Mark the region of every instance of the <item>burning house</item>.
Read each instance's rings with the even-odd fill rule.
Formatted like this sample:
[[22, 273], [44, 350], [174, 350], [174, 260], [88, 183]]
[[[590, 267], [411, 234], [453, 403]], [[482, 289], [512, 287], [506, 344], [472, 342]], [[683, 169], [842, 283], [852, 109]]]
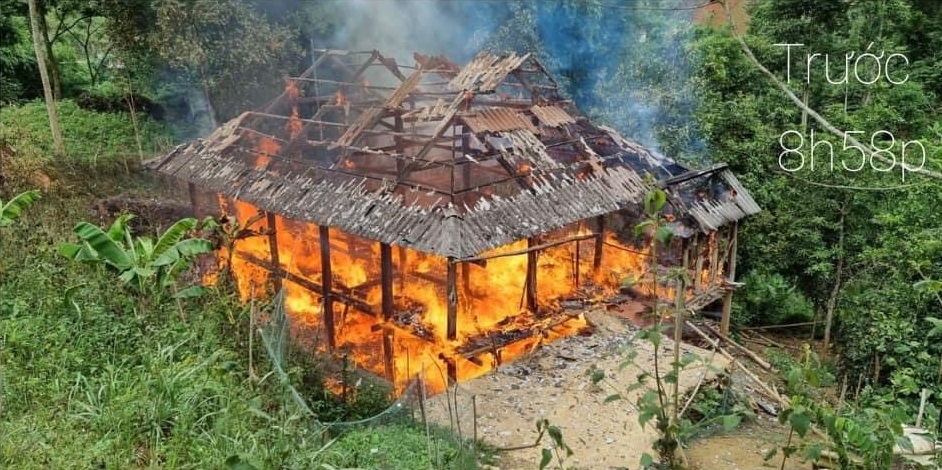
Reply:
[[[735, 268], [737, 220], [761, 210], [724, 164], [696, 171], [650, 151], [609, 128], [593, 124], [560, 94], [556, 82], [533, 56], [480, 54], [463, 68], [444, 57], [414, 55], [414, 64], [403, 64], [376, 51], [323, 51], [300, 76], [286, 78], [285, 91], [259, 110], [243, 113], [205, 138], [182, 145], [149, 166], [186, 182], [198, 214], [226, 213], [249, 227], [254, 235], [238, 239], [227, 255], [244, 296], [269, 286], [286, 291], [286, 305], [294, 325], [317, 331], [324, 350], [349, 352], [360, 366], [397, 383], [432, 364], [452, 381], [473, 377], [546, 341], [585, 329], [584, 308], [594, 303], [628, 301], [650, 306], [652, 272], [647, 241], [632, 239], [645, 193], [657, 186], [669, 194], [664, 214], [677, 235], [669, 247], [658, 252], [658, 272], [675, 266], [687, 270], [690, 282], [659, 287], [656, 296], [670, 300], [679, 288], [690, 311], [723, 299], [726, 320]], [[631, 295], [619, 293], [627, 282]]]

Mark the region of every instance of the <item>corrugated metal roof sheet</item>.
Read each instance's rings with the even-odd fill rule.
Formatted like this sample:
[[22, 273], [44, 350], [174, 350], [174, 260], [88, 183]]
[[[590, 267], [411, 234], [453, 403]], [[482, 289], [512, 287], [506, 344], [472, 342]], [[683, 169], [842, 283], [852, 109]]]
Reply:
[[459, 116], [459, 120], [464, 122], [470, 129], [475, 134], [486, 132], [494, 133], [495, 132], [523, 129], [535, 134], [539, 132], [527, 116], [511, 108], [491, 107], [478, 110], [473, 114], [467, 114]]
[[575, 119], [564, 110], [556, 106], [550, 105], [548, 106], [534, 106], [530, 108], [531, 112], [538, 118], [541, 124], [551, 127], [557, 127], [566, 124], [575, 122]]
[[449, 84], [450, 89], [456, 91], [467, 90], [477, 92], [494, 90], [505, 78], [510, 72], [519, 67], [530, 55], [517, 56], [513, 54], [502, 57], [485, 51], [479, 54], [467, 65], [461, 71]]

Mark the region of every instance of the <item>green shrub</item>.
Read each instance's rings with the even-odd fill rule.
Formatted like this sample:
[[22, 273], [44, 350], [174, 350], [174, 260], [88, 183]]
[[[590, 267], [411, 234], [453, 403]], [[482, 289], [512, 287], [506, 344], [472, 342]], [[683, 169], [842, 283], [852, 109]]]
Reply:
[[335, 443], [326, 450], [322, 456], [323, 463], [337, 467], [400, 469], [418, 469], [433, 468], [438, 469], [475, 468], [473, 462], [467, 462], [461, 449], [454, 439], [438, 431], [427, 436], [425, 430], [415, 425], [407, 424], [394, 424], [381, 426], [356, 428], [340, 436]]
[[744, 288], [734, 296], [735, 302], [732, 317], [737, 324], [744, 325], [770, 325], [794, 323], [812, 321], [815, 316], [814, 306], [794, 285], [778, 273], [769, 273], [758, 271], [751, 271], [742, 280], [745, 284]]

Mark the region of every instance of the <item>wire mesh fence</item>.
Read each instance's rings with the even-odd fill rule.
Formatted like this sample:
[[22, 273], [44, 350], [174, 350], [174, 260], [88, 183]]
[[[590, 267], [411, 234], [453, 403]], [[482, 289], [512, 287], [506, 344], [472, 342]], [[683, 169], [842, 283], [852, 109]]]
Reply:
[[[409, 425], [424, 430], [427, 437], [429, 468], [436, 468], [436, 462], [442, 462], [440, 441], [450, 439], [462, 449], [474, 455], [477, 448], [477, 404], [475, 395], [453, 383], [447, 390], [430, 397], [424, 376], [438, 371], [419, 370], [403, 385], [390, 405], [379, 411], [362, 418], [345, 420], [326, 420], [315, 408], [301, 385], [292, 382], [291, 368], [306, 365], [294, 359], [292, 341], [297, 342], [298, 333], [286, 312], [283, 291], [274, 297], [271, 307], [265, 314], [259, 315], [259, 325], [256, 331], [271, 362], [272, 373], [277, 377], [286, 395], [286, 405], [309, 419], [314, 430], [323, 433], [326, 442], [351, 431], [391, 425]], [[352, 373], [343, 375], [338, 394], [356, 398], [356, 394], [371, 385], [361, 376]]]

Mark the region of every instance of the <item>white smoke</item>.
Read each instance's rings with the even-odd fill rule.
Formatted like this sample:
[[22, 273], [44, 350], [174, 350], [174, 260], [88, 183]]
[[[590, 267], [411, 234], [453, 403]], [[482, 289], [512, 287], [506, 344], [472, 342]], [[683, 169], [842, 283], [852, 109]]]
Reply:
[[413, 63], [413, 53], [418, 52], [429, 55], [443, 54], [454, 61], [462, 63], [475, 54], [483, 45], [489, 30], [497, 25], [488, 24], [481, 13], [488, 8], [488, 2], [452, 2], [441, 0], [345, 0], [337, 3], [342, 13], [342, 25], [333, 39], [339, 47], [350, 50], [378, 50], [387, 57], [392, 57], [401, 63]]

